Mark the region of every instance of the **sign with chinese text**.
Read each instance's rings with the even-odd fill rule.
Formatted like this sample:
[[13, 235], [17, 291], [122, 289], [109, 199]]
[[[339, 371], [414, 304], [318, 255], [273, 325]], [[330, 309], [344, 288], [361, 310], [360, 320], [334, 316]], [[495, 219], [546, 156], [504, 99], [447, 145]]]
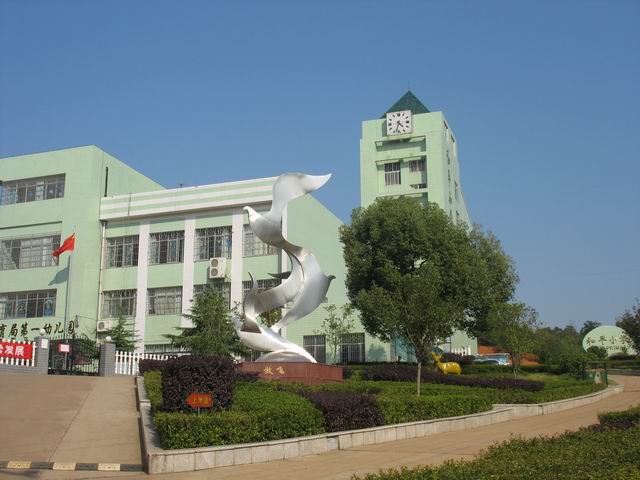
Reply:
[[635, 352], [627, 338], [626, 332], [622, 329], [616, 326], [600, 326], [587, 333], [583, 340], [583, 347], [585, 351], [590, 347], [595, 346], [602, 347], [606, 349], [609, 356], [618, 353], [634, 354]]
[[19, 359], [29, 360], [32, 358], [33, 350], [33, 346], [29, 343], [20, 343], [0, 342], [0, 358], [4, 358]]
[[189, 395], [186, 400], [187, 405], [188, 405], [192, 408], [196, 409], [201, 408], [211, 408], [213, 405], [213, 400], [211, 394], [199, 393], [194, 392]]
[[58, 352], [61, 353], [70, 353], [70, 346], [69, 344], [65, 344], [62, 343], [58, 344]]

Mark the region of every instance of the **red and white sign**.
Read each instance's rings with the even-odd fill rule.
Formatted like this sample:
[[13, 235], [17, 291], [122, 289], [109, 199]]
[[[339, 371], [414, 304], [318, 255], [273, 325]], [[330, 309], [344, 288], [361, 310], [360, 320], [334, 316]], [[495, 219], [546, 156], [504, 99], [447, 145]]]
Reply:
[[70, 353], [70, 346], [69, 344], [65, 344], [62, 343], [58, 344], [58, 352], [61, 353]]
[[33, 352], [33, 348], [32, 344], [28, 343], [20, 343], [0, 342], [0, 358], [5, 358], [20, 359], [31, 360]]
[[194, 392], [187, 397], [186, 402], [190, 407], [195, 409], [198, 408], [211, 408], [213, 404], [213, 400], [211, 394], [202, 393], [198, 393]]

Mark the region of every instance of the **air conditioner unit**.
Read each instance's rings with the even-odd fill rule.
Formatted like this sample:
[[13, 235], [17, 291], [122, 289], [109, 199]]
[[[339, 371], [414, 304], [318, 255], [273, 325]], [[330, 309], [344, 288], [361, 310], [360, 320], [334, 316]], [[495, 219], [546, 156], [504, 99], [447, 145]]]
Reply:
[[223, 257], [213, 257], [215, 258], [210, 258], [209, 263], [209, 278], [213, 279], [214, 278], [221, 278], [225, 277], [226, 270], [227, 258]]
[[97, 325], [96, 329], [98, 333], [106, 332], [112, 328], [112, 321], [105, 320], [97, 321]]

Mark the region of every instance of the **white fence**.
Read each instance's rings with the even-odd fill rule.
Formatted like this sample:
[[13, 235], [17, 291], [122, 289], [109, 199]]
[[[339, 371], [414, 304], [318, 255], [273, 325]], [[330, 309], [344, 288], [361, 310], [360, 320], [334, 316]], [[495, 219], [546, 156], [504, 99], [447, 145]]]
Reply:
[[0, 339], [0, 342], [4, 342], [14, 344], [31, 345], [32, 349], [31, 359], [0, 358], [0, 365], [5, 365], [26, 366], [33, 367], [35, 366], [35, 362], [36, 342], [29, 342], [21, 341], [13, 339]]
[[451, 349], [451, 353], [457, 354], [465, 356], [466, 355], [471, 355], [471, 348], [470, 346], [466, 346], [466, 347], [455, 348]]
[[115, 364], [115, 373], [122, 375], [138, 375], [139, 371], [139, 361], [144, 359], [159, 360], [167, 360], [169, 357], [165, 355], [128, 352], [124, 352], [116, 351]]

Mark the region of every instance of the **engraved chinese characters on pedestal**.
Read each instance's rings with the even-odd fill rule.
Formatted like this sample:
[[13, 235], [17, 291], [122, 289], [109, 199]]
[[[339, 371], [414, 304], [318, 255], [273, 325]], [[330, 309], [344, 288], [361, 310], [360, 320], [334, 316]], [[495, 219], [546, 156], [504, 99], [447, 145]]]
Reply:
[[[314, 176], [297, 173], [287, 173], [279, 176], [273, 186], [272, 205], [270, 211], [263, 215], [248, 207], [244, 208], [249, 214], [249, 225], [254, 234], [263, 242], [281, 249], [287, 254], [291, 262], [291, 271], [273, 276], [284, 279], [280, 285], [262, 292], [258, 291], [257, 283], [251, 274], [252, 288], [244, 297], [242, 316], [234, 318], [234, 325], [241, 340], [252, 349], [267, 352], [256, 361], [261, 362], [316, 362], [314, 358], [303, 348], [281, 336], [278, 332], [283, 328], [311, 313], [322, 303], [334, 276], [328, 276], [323, 273], [316, 258], [309, 250], [291, 243], [284, 238], [282, 231], [282, 216], [288, 202], [318, 189], [328, 181], [331, 175]], [[276, 324], [271, 327], [260, 326], [256, 319], [261, 314], [283, 306], [292, 302], [292, 306]]]

